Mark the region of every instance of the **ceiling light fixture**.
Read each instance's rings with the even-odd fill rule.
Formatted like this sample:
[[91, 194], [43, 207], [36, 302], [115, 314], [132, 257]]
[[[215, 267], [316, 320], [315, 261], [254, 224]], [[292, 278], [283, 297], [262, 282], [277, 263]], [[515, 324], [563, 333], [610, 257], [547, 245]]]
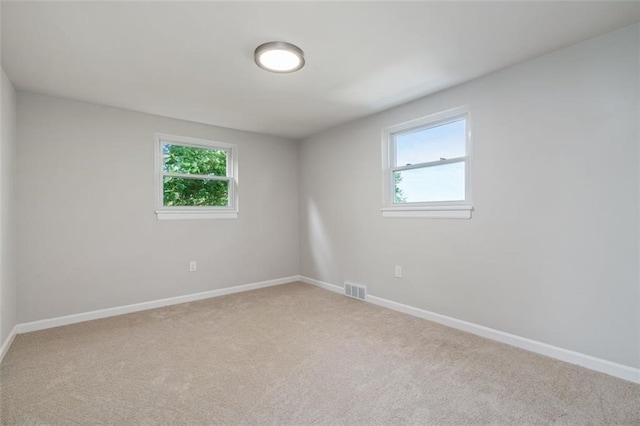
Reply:
[[302, 68], [305, 64], [304, 53], [300, 48], [287, 42], [276, 41], [274, 42], [268, 42], [261, 45], [256, 48], [254, 54], [254, 58], [257, 65], [262, 68], [269, 71], [279, 73], [287, 73], [296, 71]]

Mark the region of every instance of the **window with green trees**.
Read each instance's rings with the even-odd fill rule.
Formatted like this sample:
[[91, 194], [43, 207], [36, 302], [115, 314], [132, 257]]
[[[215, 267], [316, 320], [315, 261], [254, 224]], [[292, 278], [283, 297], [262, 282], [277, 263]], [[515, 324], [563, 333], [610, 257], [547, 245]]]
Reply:
[[176, 137], [159, 137], [159, 163], [160, 209], [173, 210], [193, 210], [200, 211], [208, 209], [212, 210], [229, 209], [234, 208], [234, 165], [233, 161], [234, 145]]
[[165, 143], [163, 147], [163, 206], [228, 206], [229, 194], [229, 181], [227, 175], [227, 151], [223, 150], [202, 148]]

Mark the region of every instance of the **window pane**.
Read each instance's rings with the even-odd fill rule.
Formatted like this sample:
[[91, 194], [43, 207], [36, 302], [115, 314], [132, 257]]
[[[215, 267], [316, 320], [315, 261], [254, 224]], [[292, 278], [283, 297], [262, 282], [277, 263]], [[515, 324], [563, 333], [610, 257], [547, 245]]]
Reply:
[[229, 181], [202, 179], [180, 178], [165, 176], [163, 179], [163, 206], [228, 206], [229, 192]]
[[410, 164], [415, 164], [436, 161], [443, 159], [457, 158], [465, 156], [466, 146], [465, 130], [467, 121], [463, 118], [457, 121], [426, 129], [397, 134], [395, 136], [396, 162], [395, 166], [404, 166]]
[[465, 199], [465, 162], [456, 162], [447, 164], [395, 172], [395, 188], [394, 203], [428, 202], [449, 201], [459, 201]]
[[227, 151], [170, 144], [163, 144], [163, 171], [166, 173], [173, 173], [207, 175], [226, 176], [227, 172]]

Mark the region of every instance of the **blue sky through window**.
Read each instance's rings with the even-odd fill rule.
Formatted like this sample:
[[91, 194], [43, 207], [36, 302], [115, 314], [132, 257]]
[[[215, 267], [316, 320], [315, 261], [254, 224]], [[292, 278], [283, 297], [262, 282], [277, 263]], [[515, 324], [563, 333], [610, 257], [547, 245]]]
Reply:
[[465, 156], [466, 147], [465, 128], [465, 120], [461, 119], [457, 121], [426, 129], [397, 135], [395, 139], [396, 145], [396, 166], [403, 166], [409, 164], [415, 164], [440, 160], [442, 157], [447, 159]]
[[[466, 156], [466, 119], [462, 119], [427, 129], [396, 135], [395, 139], [396, 155], [396, 166], [402, 166], [462, 157]], [[399, 172], [402, 179], [397, 185], [402, 191], [406, 202], [423, 202], [456, 201], [465, 199], [465, 162], [459, 162], [408, 170]]]

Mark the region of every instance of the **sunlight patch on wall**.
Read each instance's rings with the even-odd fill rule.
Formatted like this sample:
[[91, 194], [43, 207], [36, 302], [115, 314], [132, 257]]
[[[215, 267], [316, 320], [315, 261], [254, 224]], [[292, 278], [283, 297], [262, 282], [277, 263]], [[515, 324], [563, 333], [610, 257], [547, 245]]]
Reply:
[[334, 257], [334, 251], [330, 242], [330, 237], [325, 227], [322, 215], [315, 202], [310, 199], [306, 199], [307, 217], [308, 219], [306, 233], [309, 237], [309, 246], [311, 265], [312, 269], [315, 273], [315, 278], [323, 280], [331, 276], [331, 271], [335, 268]]

